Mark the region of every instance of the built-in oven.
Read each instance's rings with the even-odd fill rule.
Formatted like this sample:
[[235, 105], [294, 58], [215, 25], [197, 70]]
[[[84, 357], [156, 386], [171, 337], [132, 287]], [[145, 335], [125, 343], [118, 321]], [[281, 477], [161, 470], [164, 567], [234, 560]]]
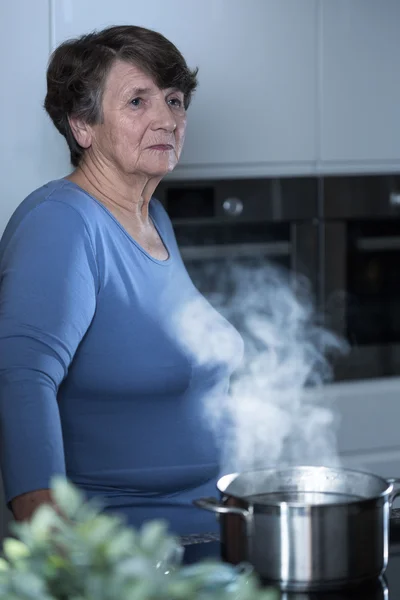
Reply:
[[366, 176], [360, 177], [339, 177], [325, 178], [323, 182], [323, 208], [324, 214], [323, 229], [322, 268], [321, 272], [323, 300], [329, 324], [350, 342], [350, 353], [337, 361], [335, 379], [359, 379], [385, 376], [400, 375], [400, 176]]
[[298, 179], [226, 180], [203, 182], [163, 182], [157, 189], [157, 196], [165, 206], [172, 221], [180, 250], [187, 269], [197, 288], [211, 301], [222, 293], [228, 296], [232, 292], [230, 276], [232, 265], [255, 269], [270, 265], [279, 267], [292, 276], [303, 274], [310, 280], [313, 291], [317, 290], [318, 266], [318, 182], [312, 178], [296, 178]]

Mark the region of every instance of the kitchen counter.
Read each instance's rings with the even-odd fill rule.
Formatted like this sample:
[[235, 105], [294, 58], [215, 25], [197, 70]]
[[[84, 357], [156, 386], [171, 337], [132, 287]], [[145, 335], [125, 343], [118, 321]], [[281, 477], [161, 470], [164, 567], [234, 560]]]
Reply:
[[[350, 591], [339, 591], [321, 594], [317, 593], [282, 592], [278, 597], [282, 600], [396, 600], [400, 599], [400, 509], [393, 509], [390, 524], [390, 548], [389, 563], [385, 575], [383, 579], [368, 583], [361, 587]], [[219, 551], [218, 536], [212, 534], [208, 534], [204, 536], [198, 536], [191, 540], [191, 544], [186, 546], [189, 557], [189, 563], [194, 559], [215, 558], [219, 558]]]

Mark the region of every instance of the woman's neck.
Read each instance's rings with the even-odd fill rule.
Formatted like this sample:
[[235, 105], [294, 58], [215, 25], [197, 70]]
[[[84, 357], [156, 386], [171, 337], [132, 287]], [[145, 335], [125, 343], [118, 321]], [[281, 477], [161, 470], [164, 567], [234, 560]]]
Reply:
[[153, 180], [139, 176], [133, 176], [127, 179], [113, 173], [103, 172], [95, 168], [89, 163], [84, 163], [65, 178], [73, 182], [100, 201], [108, 207], [123, 214], [144, 222], [148, 222], [148, 206], [158, 182]]

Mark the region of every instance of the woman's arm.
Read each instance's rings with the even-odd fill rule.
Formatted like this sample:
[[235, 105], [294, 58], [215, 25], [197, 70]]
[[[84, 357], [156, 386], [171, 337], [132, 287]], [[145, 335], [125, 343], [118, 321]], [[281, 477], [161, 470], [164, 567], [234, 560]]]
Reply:
[[0, 256], [0, 457], [6, 497], [17, 519], [27, 518], [40, 503], [48, 501], [51, 478], [56, 474], [65, 474], [65, 464], [61, 425], [57, 402], [58, 389], [67, 372], [76, 350], [89, 326], [95, 311], [97, 287], [97, 269], [92, 244], [83, 219], [73, 207], [56, 200], [46, 200], [27, 214], [15, 230]]
[[43, 504], [52, 504], [51, 491], [47, 489], [45, 490], [39, 490], [23, 494], [14, 498], [11, 502], [11, 509], [15, 519], [18, 521], [22, 521], [29, 520], [38, 507]]

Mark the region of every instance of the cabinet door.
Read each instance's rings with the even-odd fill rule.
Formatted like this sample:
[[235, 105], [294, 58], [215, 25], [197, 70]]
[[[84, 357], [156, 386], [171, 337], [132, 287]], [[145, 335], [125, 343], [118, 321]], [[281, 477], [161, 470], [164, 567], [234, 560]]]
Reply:
[[202, 0], [175, 0], [172, 4], [161, 0], [150, 0], [140, 3], [124, 0], [100, 3], [96, 0], [60, 0], [54, 3], [54, 42], [112, 24], [135, 24], [158, 30], [175, 43], [184, 55], [189, 65], [199, 67], [199, 88], [188, 114], [188, 129], [184, 153], [174, 177], [236, 176], [311, 172], [315, 166], [316, 154], [316, 29], [317, 0]]
[[400, 78], [398, 72], [400, 61], [400, 4], [399, 0], [387, 0], [380, 2], [373, 0], [321, 0], [321, 52], [320, 70], [322, 95], [321, 148], [322, 161], [345, 171], [370, 170], [398, 170], [400, 165]]

